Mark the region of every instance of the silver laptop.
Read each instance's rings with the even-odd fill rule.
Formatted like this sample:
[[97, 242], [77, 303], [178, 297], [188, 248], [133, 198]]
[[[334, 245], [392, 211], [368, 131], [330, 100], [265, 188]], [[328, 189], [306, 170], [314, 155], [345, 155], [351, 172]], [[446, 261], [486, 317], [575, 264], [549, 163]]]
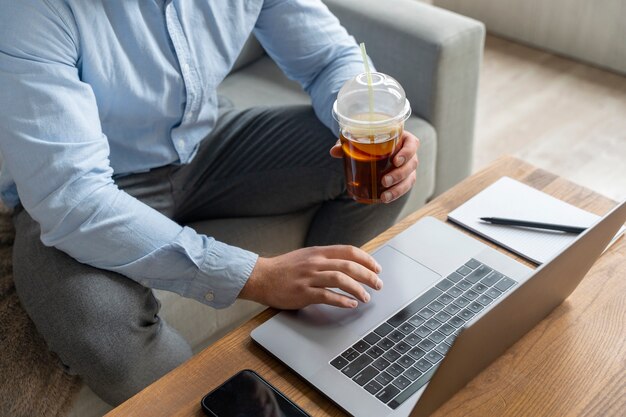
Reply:
[[376, 250], [373, 255], [383, 268], [380, 274], [385, 286], [380, 292], [370, 291], [371, 301], [354, 309], [343, 309], [317, 304], [297, 311], [281, 312], [254, 330], [251, 335], [254, 340], [349, 413], [357, 417], [414, 416], [429, 415], [569, 296], [626, 220], [626, 200], [582, 234], [560, 254], [534, 271], [467, 235], [433, 218], [424, 218]]

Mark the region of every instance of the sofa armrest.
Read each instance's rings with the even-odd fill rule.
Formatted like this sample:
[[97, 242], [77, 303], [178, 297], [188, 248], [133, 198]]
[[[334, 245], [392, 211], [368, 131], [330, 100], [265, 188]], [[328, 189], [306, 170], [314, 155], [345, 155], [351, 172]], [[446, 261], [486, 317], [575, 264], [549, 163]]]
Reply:
[[437, 153], [435, 187], [434, 195], [438, 195], [469, 175], [471, 167], [478, 83], [485, 33], [484, 25], [477, 21], [413, 0], [323, 0], [357, 41], [366, 43], [367, 50], [379, 71], [392, 75], [402, 84], [411, 103], [413, 112], [433, 125], [437, 134]]

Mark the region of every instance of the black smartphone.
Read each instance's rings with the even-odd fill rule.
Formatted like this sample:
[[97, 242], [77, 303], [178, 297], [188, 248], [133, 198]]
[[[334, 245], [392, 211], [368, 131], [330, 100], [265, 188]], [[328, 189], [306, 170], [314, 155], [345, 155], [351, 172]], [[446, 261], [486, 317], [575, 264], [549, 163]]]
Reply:
[[311, 416], [300, 408], [274, 387], [255, 372], [251, 370], [242, 370], [204, 397], [200, 403], [205, 414], [211, 417], [309, 417]]

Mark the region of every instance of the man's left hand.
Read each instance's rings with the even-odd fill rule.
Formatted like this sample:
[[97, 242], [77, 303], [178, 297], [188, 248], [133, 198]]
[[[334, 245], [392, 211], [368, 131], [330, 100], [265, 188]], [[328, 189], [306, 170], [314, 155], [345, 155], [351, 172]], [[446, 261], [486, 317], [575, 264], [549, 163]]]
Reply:
[[[395, 168], [382, 178], [382, 185], [386, 188], [381, 197], [384, 203], [392, 202], [408, 192], [412, 187], [416, 180], [416, 169], [419, 163], [417, 155], [417, 151], [419, 147], [419, 139], [409, 132], [404, 131], [398, 145], [398, 150], [393, 160]], [[330, 150], [331, 157], [342, 158], [344, 155], [340, 142], [338, 141]]]

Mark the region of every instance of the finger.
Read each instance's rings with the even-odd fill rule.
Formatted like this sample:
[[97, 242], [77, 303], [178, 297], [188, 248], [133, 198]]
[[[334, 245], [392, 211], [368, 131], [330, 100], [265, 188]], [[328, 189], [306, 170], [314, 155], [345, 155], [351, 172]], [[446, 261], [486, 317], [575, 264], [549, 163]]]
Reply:
[[349, 245], [333, 245], [331, 246], [327, 246], [321, 247], [322, 253], [329, 258], [334, 259], [339, 259], [350, 260], [358, 263], [375, 272], [381, 272], [382, 268], [370, 254], [356, 247]]
[[344, 295], [339, 294], [331, 290], [324, 288], [312, 288], [310, 291], [310, 295], [311, 303], [332, 305], [333, 306], [345, 308], [354, 308], [358, 306], [358, 301]]
[[[320, 264], [321, 271], [338, 271], [342, 273], [354, 282], [358, 282], [378, 290], [382, 288], [382, 282], [379, 278], [376, 273], [360, 264], [356, 262], [347, 260], [328, 259]], [[358, 287], [362, 288], [358, 283]]]
[[409, 177], [401, 181], [401, 182], [386, 190], [381, 196], [383, 203], [388, 203], [392, 202], [408, 192], [412, 187], [416, 180], [416, 175], [414, 171]]
[[342, 158], [344, 155], [343, 150], [339, 139], [336, 143], [330, 150], [330, 155], [335, 158]]
[[326, 288], [337, 288], [351, 295], [355, 298], [365, 303], [370, 300], [370, 295], [365, 290], [363, 286], [358, 282], [342, 272], [338, 271], [324, 271], [317, 274], [311, 281], [311, 285], [315, 287]]
[[419, 139], [415, 136], [409, 132], [406, 131], [403, 133], [401, 147], [400, 149], [394, 158], [394, 166], [399, 167], [403, 165], [414, 156], [416, 156], [419, 145]]
[[384, 176], [381, 181], [382, 185], [386, 187], [389, 187], [402, 181], [407, 178], [416, 171], [418, 164], [418, 158], [414, 155], [408, 162], [398, 168], [393, 170]]

